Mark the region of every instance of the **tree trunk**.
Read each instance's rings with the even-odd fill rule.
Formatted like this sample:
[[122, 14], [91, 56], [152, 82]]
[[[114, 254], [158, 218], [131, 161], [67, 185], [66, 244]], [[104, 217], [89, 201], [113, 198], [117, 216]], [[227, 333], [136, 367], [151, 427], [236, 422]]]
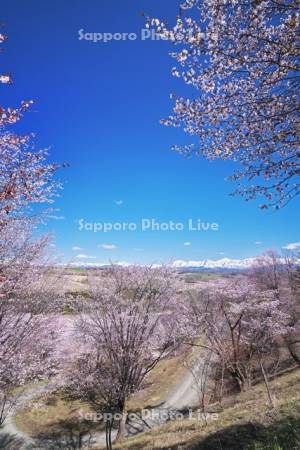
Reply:
[[236, 384], [237, 388], [240, 392], [243, 392], [245, 389], [245, 381], [243, 376], [241, 372], [238, 367], [233, 367], [235, 368], [229, 369], [229, 373], [230, 373], [233, 379]]
[[119, 422], [118, 432], [116, 438], [116, 442], [118, 442], [125, 437], [126, 427], [126, 419], [127, 415], [124, 411], [122, 414], [122, 417]]
[[107, 420], [106, 423], [106, 450], [112, 450], [111, 435], [112, 426], [112, 422], [109, 420]]
[[122, 413], [122, 416], [119, 422], [117, 435], [115, 441], [116, 442], [120, 441], [121, 440], [125, 437], [126, 430], [126, 426], [127, 414], [126, 410], [124, 409]]
[[270, 405], [273, 409], [275, 407], [274, 403], [270, 390], [268, 379], [265, 371], [261, 359], [260, 361], [260, 365], [266, 388]]
[[112, 444], [111, 433], [113, 426], [114, 420], [113, 418], [111, 422], [110, 420], [109, 436], [109, 444], [110, 450], [112, 450]]
[[106, 450], [110, 450], [109, 439], [109, 423], [110, 422], [106, 421], [105, 432], [106, 430]]

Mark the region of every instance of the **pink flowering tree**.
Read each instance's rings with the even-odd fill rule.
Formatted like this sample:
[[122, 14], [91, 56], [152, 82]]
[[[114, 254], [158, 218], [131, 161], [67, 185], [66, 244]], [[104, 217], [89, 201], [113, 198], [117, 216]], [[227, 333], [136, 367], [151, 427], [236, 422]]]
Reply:
[[15, 387], [54, 375], [59, 362], [54, 353], [58, 330], [52, 319], [53, 314], [60, 308], [64, 295], [63, 277], [60, 270], [49, 267], [49, 263], [47, 246], [49, 240], [47, 236], [32, 240], [31, 233], [31, 225], [23, 220], [18, 220], [0, 228], [0, 370], [0, 427], [5, 419], [7, 414], [17, 399], [13, 391]]
[[20, 215], [28, 214], [28, 210], [23, 209], [33, 204], [51, 202], [56, 193], [56, 188], [60, 185], [52, 178], [58, 167], [58, 165], [46, 163], [47, 151], [35, 151], [32, 140], [29, 136], [20, 137], [3, 130], [0, 136], [0, 228], [12, 220], [17, 220]]
[[285, 336], [285, 342], [292, 358], [298, 364], [300, 363], [299, 350], [300, 341], [299, 312], [299, 266], [300, 260], [296, 252], [294, 255], [291, 251], [287, 251], [283, 256], [274, 251], [269, 251], [256, 258], [249, 272], [250, 278], [259, 290], [272, 290], [277, 298], [281, 298], [281, 304], [285, 306], [285, 310], [289, 315], [289, 331]]
[[[57, 189], [61, 187], [60, 183], [54, 179], [54, 175], [59, 166], [55, 164], [47, 162], [47, 151], [43, 150], [37, 151], [34, 146], [33, 135], [21, 136], [11, 131], [11, 126], [21, 119], [24, 113], [31, 107], [32, 101], [25, 101], [17, 108], [4, 108], [0, 106], [0, 227], [18, 219], [20, 215], [28, 221], [28, 207], [33, 204], [44, 203], [51, 203], [57, 194]], [[7, 73], [0, 76], [0, 83], [12, 83], [12, 78]], [[7, 39], [4, 35], [0, 33], [0, 45]]]
[[44, 315], [35, 315], [31, 311], [25, 312], [24, 309], [17, 311], [11, 308], [7, 308], [4, 315], [4, 309], [2, 305], [0, 316], [2, 320], [0, 334], [1, 343], [0, 354], [0, 429], [3, 424], [8, 414], [18, 401], [18, 393], [13, 389], [40, 380], [47, 380], [57, 375], [60, 366], [60, 362], [56, 357], [55, 351], [58, 340], [58, 332], [54, 322]]
[[257, 287], [263, 290], [271, 290], [279, 292], [279, 290], [283, 285], [286, 280], [286, 276], [285, 261], [276, 251], [270, 250], [256, 258], [252, 266], [249, 271], [249, 275], [251, 280], [255, 283]]
[[181, 128], [193, 138], [190, 145], [173, 148], [185, 154], [203, 155], [211, 160], [219, 158], [236, 162], [238, 167], [231, 179], [238, 183], [235, 193], [244, 196], [247, 200], [263, 196], [262, 208], [283, 206], [299, 194], [300, 156], [299, 114], [300, 110], [299, 90], [300, 72], [299, 27], [300, 13], [298, 0], [256, 0], [187, 0], [181, 4], [180, 13], [174, 26], [168, 25], [166, 21], [148, 18], [147, 27], [153, 27], [164, 38], [169, 40], [177, 46], [171, 54], [176, 63], [172, 74], [196, 90], [190, 98], [173, 95], [175, 102], [173, 113], [162, 123]]
[[[216, 357], [217, 366], [224, 375], [229, 374], [240, 390], [250, 387], [259, 366], [265, 375], [263, 361], [276, 355], [278, 340], [286, 335], [289, 330], [289, 315], [286, 311], [285, 302], [272, 291], [261, 291], [244, 277], [240, 280], [218, 280], [207, 290], [191, 296], [190, 302], [185, 311], [187, 337], [186, 342], [192, 345], [199, 345], [211, 351]], [[205, 342], [199, 344], [199, 336], [205, 336]]]
[[[0, 108], [0, 412], [0, 426], [3, 422], [9, 409], [14, 402], [13, 388], [27, 382], [50, 374], [53, 369], [53, 361], [50, 356], [52, 351], [54, 335], [49, 329], [46, 315], [52, 311], [54, 304], [61, 294], [57, 290], [61, 284], [53, 282], [55, 277], [51, 272], [47, 255], [48, 237], [33, 238], [33, 231], [39, 219], [30, 210], [31, 205], [39, 203], [52, 202], [59, 184], [53, 178], [58, 165], [46, 163], [46, 152], [34, 151], [32, 138], [17, 135], [10, 130], [11, 126], [22, 117], [32, 102], [23, 102], [19, 108]], [[10, 74], [0, 75], [0, 82], [5, 84], [12, 82]], [[0, 33], [0, 45], [6, 38]]]
[[58, 308], [64, 294], [62, 286], [62, 279], [59, 274], [50, 275], [48, 266], [43, 266], [44, 261], [42, 257], [45, 249], [43, 240], [22, 246], [14, 257], [1, 265], [0, 302], [0, 428], [3, 423], [9, 411], [18, 399], [14, 391], [16, 387], [42, 379], [48, 379], [56, 374], [59, 366], [59, 360], [56, 356], [55, 351], [58, 338], [59, 330], [55, 323], [53, 315]]
[[[109, 412], [120, 416], [117, 440], [124, 436], [128, 397], [140, 389], [145, 378], [161, 359], [171, 355], [176, 345], [176, 301], [178, 293], [178, 281], [176, 275], [168, 268], [130, 267], [126, 268], [115, 267], [101, 274], [97, 273], [91, 282], [91, 299], [85, 303], [77, 328], [83, 349], [80, 353], [68, 379], [69, 389], [73, 395], [90, 402], [99, 413]], [[107, 421], [107, 448], [111, 448], [111, 433], [112, 421]]]
[[295, 251], [291, 250], [286, 250], [284, 255], [284, 259], [286, 271], [290, 288], [298, 303], [299, 303], [300, 299], [300, 252], [296, 250]]

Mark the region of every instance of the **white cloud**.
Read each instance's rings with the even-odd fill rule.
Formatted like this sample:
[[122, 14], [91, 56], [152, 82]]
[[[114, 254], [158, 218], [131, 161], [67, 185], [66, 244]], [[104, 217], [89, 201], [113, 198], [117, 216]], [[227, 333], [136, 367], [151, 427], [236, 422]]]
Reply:
[[113, 244], [101, 244], [97, 246], [100, 248], [102, 248], [108, 250], [113, 250], [117, 248], [117, 246]]
[[96, 258], [95, 256], [91, 256], [84, 254], [78, 254], [76, 257], [76, 258], [81, 259], [96, 259]]
[[73, 246], [72, 249], [74, 251], [81, 251], [84, 249], [78, 246]]
[[292, 243], [285, 245], [287, 246], [282, 247], [283, 249], [292, 250], [296, 250], [300, 249], [300, 242], [295, 242], [297, 243]]
[[191, 242], [184, 242], [184, 244], [182, 245], [187, 246], [191, 246], [192, 245]]
[[50, 215], [47, 217], [52, 220], [65, 220], [65, 217], [64, 216]]
[[118, 206], [119, 206], [123, 205], [124, 201], [120, 199], [121, 200], [115, 200], [114, 203]]

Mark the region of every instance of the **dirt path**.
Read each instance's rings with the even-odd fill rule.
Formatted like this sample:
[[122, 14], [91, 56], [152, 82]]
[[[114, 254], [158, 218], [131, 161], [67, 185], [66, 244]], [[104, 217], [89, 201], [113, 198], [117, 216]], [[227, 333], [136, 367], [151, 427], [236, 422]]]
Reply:
[[199, 388], [192, 373], [199, 374], [200, 374], [202, 369], [203, 363], [201, 359], [199, 360], [193, 369], [193, 373], [191, 371], [187, 371], [187, 373], [177, 385], [174, 390], [170, 392], [164, 404], [164, 407], [173, 410], [178, 410], [178, 411], [197, 406], [199, 403]]
[[31, 389], [27, 390], [23, 393], [16, 399], [16, 403], [10, 411], [1, 429], [0, 436], [0, 442], [1, 448], [12, 450], [28, 450], [32, 448], [34, 442], [29, 435], [21, 431], [17, 426], [15, 422], [15, 416], [18, 410], [24, 407], [35, 397], [44, 393], [49, 392], [53, 389], [53, 385], [45, 385], [41, 386], [36, 386]]
[[180, 383], [178, 385], [174, 391], [169, 395], [165, 402], [164, 407], [168, 409], [177, 410], [182, 410], [186, 408], [194, 407], [199, 403], [199, 399], [197, 391], [197, 386], [194, 379], [193, 375], [191, 373], [187, 373]]
[[[50, 440], [45, 441], [44, 443], [39, 445], [36, 440], [32, 438], [17, 427], [15, 420], [15, 418], [17, 411], [25, 407], [32, 400], [36, 397], [51, 392], [55, 387], [54, 383], [42, 386], [36, 386], [29, 389], [19, 396], [14, 407], [10, 411], [0, 431], [0, 448], [7, 450], [44, 450], [58, 448], [71, 448], [67, 443], [65, 447], [56, 447], [55, 443]], [[90, 447], [87, 443], [89, 437], [83, 438], [83, 447], [93, 448], [95, 446], [105, 446], [106, 442], [106, 438], [105, 433], [99, 432], [92, 435], [91, 443]], [[112, 432], [112, 438], [115, 438], [116, 432]], [[64, 439], [62, 436], [62, 445]]]
[[[10, 412], [0, 432], [0, 448], [11, 450], [34, 450], [55, 449], [55, 444], [50, 440], [44, 443], [42, 447], [37, 445], [36, 441], [27, 434], [21, 431], [17, 426], [15, 422], [16, 412], [26, 406], [33, 398], [51, 391], [55, 388], [54, 384], [41, 386], [36, 386], [20, 395], [15, 405]], [[155, 413], [161, 410], [179, 411], [196, 406], [199, 401], [196, 382], [191, 372], [187, 373], [172, 392], [170, 393], [165, 402], [160, 408], [151, 410]], [[83, 448], [92, 448], [95, 446], [101, 446], [105, 447], [105, 433], [101, 432], [93, 433], [90, 444], [88, 444], [88, 437], [83, 437]], [[128, 428], [129, 434], [135, 434], [146, 430], [145, 424], [139, 421], [132, 423], [131, 433]], [[150, 420], [148, 429], [165, 421], [160, 421], [154, 422]], [[71, 448], [66, 444], [65, 448]], [[113, 439], [116, 433], [113, 433]], [[201, 364], [199, 361], [199, 368]]]

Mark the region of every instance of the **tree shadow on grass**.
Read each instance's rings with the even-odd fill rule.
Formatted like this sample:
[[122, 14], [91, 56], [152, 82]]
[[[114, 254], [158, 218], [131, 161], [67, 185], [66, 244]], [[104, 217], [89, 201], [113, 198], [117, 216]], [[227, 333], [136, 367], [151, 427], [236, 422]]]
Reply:
[[[13, 435], [6, 433], [0, 433], [0, 449], [7, 450], [19, 450], [22, 448], [26, 449], [25, 442], [24, 440]], [[27, 448], [29, 449], [28, 445]]]
[[265, 430], [262, 425], [249, 423], [231, 426], [220, 431], [212, 434], [200, 441], [185, 447], [191, 450], [243, 450], [249, 448], [255, 441], [259, 441], [264, 435]]
[[275, 422], [268, 426], [256, 423], [248, 423], [231, 426], [210, 435], [200, 441], [187, 444], [183, 449], [190, 450], [245, 450], [264, 449], [268, 450], [274, 448], [273, 445], [277, 444], [282, 450], [300, 450], [300, 417], [291, 416]]
[[90, 421], [81, 421], [78, 423], [74, 423], [74, 420], [65, 420], [58, 422], [45, 432], [35, 436], [35, 443], [32, 449], [39, 450], [73, 450], [90, 449], [95, 441], [93, 437], [95, 433], [95, 424]]
[[[280, 420], [274, 422], [268, 426], [257, 423], [244, 423], [228, 427], [199, 439], [188, 440], [183, 444], [159, 446], [159, 450], [252, 450], [300, 450], [300, 417], [288, 416]], [[141, 443], [137, 443], [132, 446], [132, 450], [143, 450], [145, 446]]]

